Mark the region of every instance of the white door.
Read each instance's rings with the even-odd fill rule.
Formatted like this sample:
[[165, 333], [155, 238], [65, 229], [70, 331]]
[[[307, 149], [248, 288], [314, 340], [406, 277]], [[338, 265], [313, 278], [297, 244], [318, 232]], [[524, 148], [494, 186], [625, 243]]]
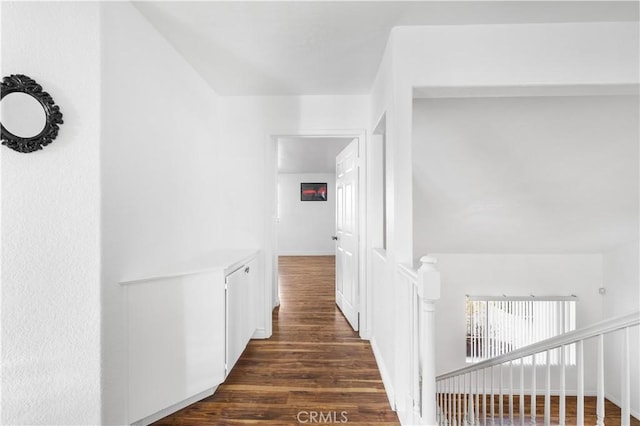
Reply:
[[358, 309], [359, 284], [358, 275], [358, 199], [358, 139], [354, 139], [336, 158], [336, 236], [333, 237], [336, 241], [336, 303], [354, 330], [358, 331], [359, 324]]

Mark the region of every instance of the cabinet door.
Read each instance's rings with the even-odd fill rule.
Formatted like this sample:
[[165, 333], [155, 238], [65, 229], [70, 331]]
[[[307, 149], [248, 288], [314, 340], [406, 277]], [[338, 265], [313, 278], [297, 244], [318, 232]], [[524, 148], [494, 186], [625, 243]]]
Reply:
[[226, 316], [227, 320], [226, 347], [226, 374], [232, 369], [246, 346], [248, 339], [246, 335], [249, 321], [248, 316], [248, 296], [249, 292], [248, 283], [248, 275], [245, 271], [244, 266], [226, 277]]
[[250, 340], [253, 336], [257, 328], [258, 316], [260, 311], [260, 302], [262, 299], [261, 294], [262, 290], [259, 286], [259, 282], [258, 282], [260, 273], [258, 259], [254, 259], [246, 265], [245, 270], [248, 276], [248, 319], [246, 332]]

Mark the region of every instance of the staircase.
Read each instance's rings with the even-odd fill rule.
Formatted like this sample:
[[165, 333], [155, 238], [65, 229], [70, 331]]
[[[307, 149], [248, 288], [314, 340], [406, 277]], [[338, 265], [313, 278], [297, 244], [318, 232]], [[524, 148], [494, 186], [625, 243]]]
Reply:
[[[401, 400], [403, 409], [398, 411], [402, 423], [451, 426], [468, 425], [529, 425], [542, 424], [577, 425], [594, 424], [598, 426], [617, 424], [624, 426], [640, 424], [631, 414], [631, 363], [638, 363], [630, 355], [631, 332], [639, 333], [640, 311], [603, 321], [584, 328], [568, 332], [440, 376], [435, 377], [435, 311], [440, 294], [440, 275], [435, 266], [436, 260], [425, 255], [418, 270], [405, 265], [397, 265], [397, 272], [401, 287], [407, 289], [409, 311], [408, 338], [407, 350], [409, 383], [407, 396], [396, 397], [396, 406]], [[619, 351], [621, 362], [621, 401], [616, 401], [616, 405], [605, 399], [605, 337], [613, 334], [622, 335]], [[597, 384], [595, 392], [591, 389], [585, 390], [585, 373], [589, 378], [596, 377]], [[588, 359], [595, 360], [593, 365], [585, 365], [585, 350], [589, 353]], [[575, 365], [569, 365], [572, 351], [576, 354]], [[571, 373], [575, 380], [567, 380], [567, 372]], [[559, 385], [552, 389], [552, 377]]]
[[[583, 401], [584, 403], [584, 424], [588, 425], [592, 425], [596, 424], [597, 418], [596, 414], [597, 404], [597, 397], [593, 396], [585, 396]], [[578, 425], [577, 414], [577, 397], [568, 397], [565, 401], [565, 425]], [[621, 424], [621, 409], [609, 400], [605, 400], [605, 423], [611, 425]], [[552, 395], [550, 399], [550, 425], [560, 425], [560, 397]], [[502, 417], [498, 416], [500, 404], [498, 397], [494, 395], [493, 417], [494, 425], [509, 425], [511, 420], [507, 412], [503, 413]], [[490, 405], [483, 412], [487, 413], [486, 419], [484, 416], [475, 417], [475, 424], [482, 425], [490, 425], [492, 417], [489, 413], [492, 411]], [[536, 419], [542, 419], [544, 416], [544, 399], [537, 399], [536, 410]], [[527, 412], [522, 419], [525, 425], [530, 425], [532, 420], [531, 413]], [[513, 424], [517, 425], [521, 424], [521, 419], [518, 412], [513, 417]], [[479, 395], [479, 403], [481, 408], [484, 401], [488, 401], [489, 395]], [[502, 404], [503, 408], [509, 406], [509, 397], [504, 394]], [[513, 401], [514, 407], [519, 407], [519, 395], [513, 395]], [[640, 420], [631, 417], [631, 426], [640, 426]], [[462, 394], [458, 394], [458, 404], [463, 405], [465, 396]], [[525, 406], [530, 402], [530, 396], [526, 396], [524, 400]], [[468, 424], [470, 417], [467, 417], [466, 422], [461, 424]], [[454, 394], [453, 399], [457, 398]]]
[[[612, 404], [607, 404], [604, 395], [604, 339], [606, 335], [616, 332], [622, 333], [622, 367], [621, 371], [622, 397], [620, 412], [617, 416], [621, 425], [632, 425], [630, 407], [630, 358], [629, 353], [630, 331], [640, 324], [640, 311], [631, 314], [607, 320], [582, 329], [566, 333], [437, 377], [436, 381], [437, 421], [438, 425], [535, 424], [542, 421], [545, 425], [556, 424], [595, 424], [599, 426], [610, 424], [613, 416], [607, 415], [607, 406], [612, 410]], [[585, 375], [585, 342], [596, 341], [596, 361], [595, 372], [597, 379], [597, 396], [585, 397], [584, 379]], [[571, 345], [575, 345], [577, 357], [576, 374], [577, 382], [569, 386], [565, 380], [568, 367], [566, 354]], [[559, 378], [560, 388], [551, 392], [552, 374]], [[558, 365], [551, 364], [553, 350], [557, 353], [560, 361]], [[543, 365], [535, 365], [540, 353], [544, 355]], [[543, 372], [543, 383], [537, 383], [539, 370]], [[571, 389], [571, 397], [566, 389]], [[587, 409], [594, 406], [595, 410]]]

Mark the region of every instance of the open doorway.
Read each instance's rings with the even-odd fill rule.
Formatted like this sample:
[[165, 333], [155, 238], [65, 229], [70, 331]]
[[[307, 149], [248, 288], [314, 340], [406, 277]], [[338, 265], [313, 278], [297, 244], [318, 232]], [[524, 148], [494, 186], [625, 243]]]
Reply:
[[[267, 159], [273, 178], [269, 178], [274, 188], [267, 193], [273, 200], [270, 219], [266, 229], [267, 237], [266, 256], [270, 267], [271, 287], [273, 296], [271, 309], [280, 304], [278, 281], [278, 256], [283, 255], [290, 256], [319, 255], [336, 256], [336, 242], [332, 239], [336, 234], [336, 157], [351, 141], [358, 140], [359, 153], [364, 159], [365, 143], [364, 133], [355, 131], [312, 135], [271, 135], [270, 140], [270, 148], [267, 154]], [[364, 259], [358, 259], [358, 276], [364, 276]], [[362, 205], [361, 213], [365, 212], [364, 187], [357, 203]], [[304, 194], [305, 189], [316, 193], [316, 201], [303, 201], [304, 197], [313, 199], [313, 193]], [[364, 182], [364, 160], [361, 168], [358, 162], [358, 172]], [[365, 216], [360, 214], [363, 231], [365, 226]], [[361, 241], [364, 246], [364, 238]]]
[[353, 138], [333, 137], [304, 138], [296, 137], [278, 138], [278, 144], [277, 237], [278, 256], [319, 256], [335, 254], [335, 247], [332, 238], [335, 234], [336, 196], [335, 190], [336, 174], [336, 157]]

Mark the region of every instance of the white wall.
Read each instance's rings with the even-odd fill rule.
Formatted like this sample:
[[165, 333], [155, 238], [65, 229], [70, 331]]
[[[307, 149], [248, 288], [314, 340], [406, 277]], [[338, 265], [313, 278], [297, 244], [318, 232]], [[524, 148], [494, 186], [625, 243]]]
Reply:
[[[278, 255], [335, 255], [335, 243], [331, 238], [335, 233], [335, 174], [328, 173], [303, 173], [299, 174], [282, 173], [278, 174]], [[313, 202], [300, 200], [300, 186], [301, 182], [326, 182], [328, 191], [327, 201], [321, 201]]]
[[383, 181], [381, 140], [377, 139], [369, 151], [368, 196], [367, 217], [373, 219], [368, 221], [367, 258], [367, 279], [370, 284], [371, 302], [371, 320], [372, 326], [370, 338], [373, 351], [382, 374], [383, 380], [391, 405], [395, 405], [395, 390], [397, 351], [401, 350], [396, 342], [396, 332], [399, 328], [397, 314], [401, 308], [398, 304], [397, 288], [392, 277], [395, 273], [394, 256], [396, 233], [395, 213], [397, 205], [395, 201], [396, 194], [395, 175], [399, 162], [395, 160], [396, 148], [396, 126], [394, 96], [394, 36], [392, 31], [371, 92], [371, 108], [369, 112], [369, 127], [372, 133], [384, 117], [386, 145], [386, 205], [382, 207], [386, 213], [387, 237], [385, 251], [377, 251], [381, 245], [381, 238], [372, 238], [368, 236], [380, 236], [383, 220], [382, 214], [374, 201], [381, 199], [375, 192], [375, 186]]
[[126, 422], [127, 381], [123, 290], [118, 283], [130, 276], [151, 276], [165, 272], [181, 272], [178, 266], [205, 255], [215, 247], [224, 247], [226, 243], [218, 233], [220, 211], [229, 208], [224, 199], [226, 179], [217, 166], [219, 162], [220, 130], [217, 95], [190, 66], [129, 3], [110, 2], [102, 4], [103, 65], [102, 70], [102, 111], [103, 271], [104, 410], [103, 423], [122, 424]]
[[[526, 296], [532, 294], [540, 296], [549, 295], [567, 296], [575, 295], [579, 298], [576, 307], [576, 324], [577, 328], [589, 325], [602, 319], [602, 297], [598, 292], [602, 280], [603, 266], [602, 256], [598, 254], [572, 255], [449, 254], [431, 253], [438, 261], [437, 266], [442, 278], [442, 287], [441, 298], [436, 305], [436, 374], [443, 374], [465, 366], [465, 295]], [[585, 371], [595, 367], [595, 361], [592, 342], [587, 342], [585, 352]], [[585, 379], [585, 392], [595, 392], [595, 375], [588, 375]], [[576, 388], [575, 373], [571, 368], [567, 374], [567, 390]], [[537, 382], [541, 388], [546, 383], [542, 380]], [[557, 391], [558, 385], [551, 388]]]
[[[618, 247], [604, 254], [603, 286], [606, 290], [603, 300], [603, 311], [606, 318], [614, 317], [640, 310], [640, 268], [639, 264], [640, 254], [638, 241]], [[620, 405], [622, 392], [621, 386], [622, 345], [623, 340], [622, 331], [607, 337], [605, 343], [605, 386], [607, 398]], [[634, 416], [640, 419], [640, 378], [638, 361], [640, 357], [639, 347], [640, 335], [640, 327], [630, 328], [630, 361], [631, 408]]]
[[[536, 86], [553, 88], [558, 85], [581, 85], [628, 86], [638, 84], [638, 25], [634, 23], [605, 23], [596, 24], [471, 25], [463, 26], [397, 27], [393, 29], [372, 92], [372, 107], [370, 111], [370, 130], [374, 127], [381, 115], [386, 112], [389, 181], [387, 214], [389, 235], [387, 250], [387, 277], [393, 277], [398, 264], [413, 262], [413, 224], [411, 160], [412, 152], [412, 107], [414, 88], [447, 87], [462, 88], [481, 86], [503, 88]], [[411, 401], [401, 401], [408, 389], [408, 343], [395, 338], [408, 320], [407, 292], [393, 280], [389, 278], [389, 286], [393, 289], [395, 301], [393, 311], [381, 313], [388, 322], [395, 319], [396, 330], [395, 334], [376, 337], [375, 329], [373, 338], [386, 365], [393, 365], [390, 382], [385, 385], [394, 387], [400, 418], [410, 409]]]
[[640, 258], [638, 241], [619, 246], [614, 249], [604, 253], [604, 265], [603, 286], [606, 290], [603, 309], [606, 318], [622, 315], [640, 310], [640, 277], [639, 264]]
[[640, 193], [638, 131], [638, 96], [539, 96], [529, 97], [422, 99], [414, 101], [413, 140], [412, 148], [413, 158], [414, 252], [416, 257], [431, 252], [488, 253], [598, 253], [637, 238], [639, 226], [638, 198]]
[[2, 212], [1, 229], [2, 300], [1, 305], [2, 343], [2, 387], [0, 424], [100, 424], [100, 189], [100, 87], [101, 75], [99, 7], [97, 3], [2, 2], [2, 75], [25, 74], [33, 78], [49, 92], [62, 111], [64, 120], [57, 139], [41, 151], [24, 155], [0, 146]]
[[[413, 143], [414, 252], [416, 257], [427, 253], [446, 252], [447, 263], [454, 253], [604, 253], [604, 271], [600, 286], [607, 288], [607, 294], [600, 298], [603, 304], [603, 319], [637, 310], [640, 305], [638, 290], [638, 242], [628, 244], [638, 236], [638, 96], [589, 96], [569, 97], [537, 97], [422, 99], [414, 100]], [[606, 387], [610, 399], [620, 402], [620, 335], [608, 337]], [[443, 298], [438, 304], [438, 318], [448, 325], [453, 319], [450, 314], [452, 291], [461, 299], [464, 293], [445, 284], [452, 278], [443, 270]], [[514, 290], [499, 288], [494, 281], [488, 279], [482, 293], [512, 294], [520, 290], [537, 293], [539, 284], [533, 280], [530, 290], [517, 285]], [[461, 359], [439, 355], [439, 374], [464, 365]], [[586, 325], [601, 319], [590, 311], [578, 311], [579, 324]], [[444, 335], [443, 353], [463, 342], [457, 335]], [[638, 367], [633, 363], [634, 408], [638, 413]], [[637, 330], [633, 330], [636, 336], [632, 348], [632, 359], [637, 359]], [[579, 281], [566, 289], [571, 293], [581, 292]], [[465, 348], [459, 347], [454, 353], [458, 354]], [[624, 243], [623, 248], [611, 248]]]
[[[219, 197], [226, 208], [218, 212], [218, 241], [232, 248], [259, 247], [264, 249], [265, 280], [269, 285], [275, 281], [274, 270], [273, 246], [277, 240], [276, 215], [276, 197], [277, 177], [275, 152], [277, 135], [327, 135], [331, 136], [357, 134], [367, 127], [367, 113], [369, 106], [368, 96], [304, 96], [300, 97], [221, 97], [220, 112], [223, 143], [217, 146], [218, 162], [214, 165], [225, 179]], [[269, 324], [258, 324], [258, 328], [263, 327], [269, 335]], [[262, 318], [268, 320], [271, 316], [270, 312], [262, 312]], [[272, 294], [273, 299], [277, 300], [277, 294]]]
[[447, 26], [395, 27], [400, 79], [407, 79], [415, 87], [464, 87], [482, 86], [498, 88], [565, 85], [584, 85], [584, 89], [599, 85], [638, 84], [637, 64], [640, 54], [638, 48], [639, 26], [637, 22], [607, 22], [603, 23], [569, 23]]
[[[275, 183], [265, 183], [266, 167], [274, 166], [275, 162], [268, 162], [267, 153], [271, 148], [269, 144], [269, 135], [296, 134], [308, 134], [316, 132], [342, 130], [358, 130], [365, 129], [367, 124], [366, 115], [368, 107], [368, 96], [305, 96], [303, 97], [225, 97], [221, 99], [220, 120], [223, 126], [222, 138], [224, 142], [218, 146], [217, 156], [220, 160], [216, 164], [221, 174], [225, 176], [224, 189], [221, 193], [223, 204], [228, 207], [221, 213], [219, 235], [226, 244], [260, 246], [264, 244], [264, 204], [275, 200]], [[256, 193], [256, 185], [264, 184], [270, 192]], [[274, 168], [273, 172], [274, 180], [276, 176]], [[247, 197], [247, 192], [253, 196]]]

